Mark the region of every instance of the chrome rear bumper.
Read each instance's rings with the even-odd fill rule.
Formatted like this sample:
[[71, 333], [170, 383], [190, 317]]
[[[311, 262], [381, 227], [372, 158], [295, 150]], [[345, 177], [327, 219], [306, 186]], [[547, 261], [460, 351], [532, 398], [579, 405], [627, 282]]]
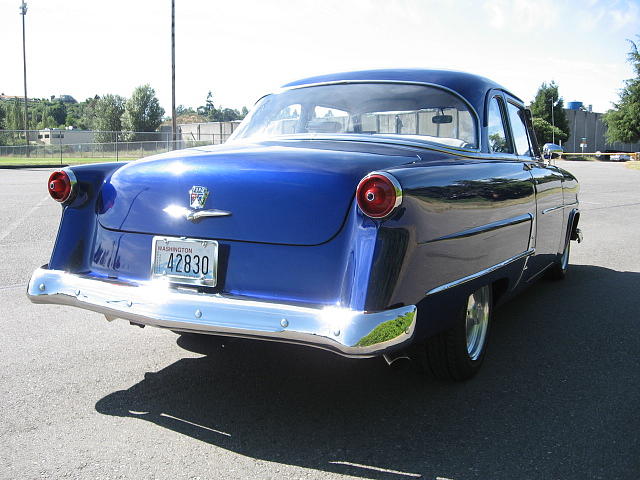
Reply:
[[384, 354], [410, 342], [414, 333], [417, 309], [414, 305], [373, 313], [369, 313], [334, 307], [316, 308], [195, 292], [190, 289], [176, 289], [161, 281], [146, 282], [141, 284], [126, 284], [110, 280], [46, 269], [46, 265], [34, 272], [29, 283], [27, 294], [31, 302], [70, 305], [104, 314], [108, 320], [121, 318], [135, 323], [183, 331], [280, 341], [307, 345], [328, 350], [348, 357], [370, 357]]

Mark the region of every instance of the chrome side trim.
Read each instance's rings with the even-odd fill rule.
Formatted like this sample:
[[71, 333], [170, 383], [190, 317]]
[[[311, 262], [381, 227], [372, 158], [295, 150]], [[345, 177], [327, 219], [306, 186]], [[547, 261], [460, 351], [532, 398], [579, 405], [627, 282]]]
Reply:
[[560, 205], [556, 207], [545, 208], [542, 212], [543, 215], [545, 215], [548, 213], [554, 212], [558, 210], [562, 210], [564, 207], [564, 205]]
[[530, 277], [526, 280], [526, 283], [532, 283], [541, 277], [548, 269], [554, 265], [554, 262], [551, 262], [548, 264], [536, 273]]
[[46, 266], [33, 272], [26, 295], [32, 302], [69, 305], [104, 314], [109, 321], [118, 317], [134, 323], [183, 331], [259, 339], [301, 344], [331, 351], [349, 357], [373, 357], [395, 350], [412, 341], [418, 310], [412, 305], [372, 313], [331, 306], [323, 308], [314, 308], [298, 304], [294, 305], [216, 294], [200, 293], [191, 288], [172, 288], [166, 281], [158, 280], [135, 284], [47, 269]]
[[506, 227], [511, 226], [530, 221], [533, 221], [534, 216], [530, 213], [521, 215], [494, 222], [443, 236], [422, 242], [419, 244], [424, 244], [453, 239], [464, 238], [491, 231]]
[[577, 202], [573, 202], [568, 204], [554, 207], [551, 207], [544, 210], [540, 213], [545, 214], [550, 213], [554, 211], [559, 210], [573, 206], [577, 205], [579, 203]]
[[531, 248], [504, 261], [492, 266], [478, 272], [440, 286], [430, 290], [425, 295], [432, 295], [457, 286], [468, 282], [495, 271], [511, 263], [534, 254], [536, 249]]
[[560, 206], [552, 207], [545, 209], [540, 213], [544, 214], [542, 215], [550, 213], [554, 211], [560, 210], [565, 208], [564, 204]]

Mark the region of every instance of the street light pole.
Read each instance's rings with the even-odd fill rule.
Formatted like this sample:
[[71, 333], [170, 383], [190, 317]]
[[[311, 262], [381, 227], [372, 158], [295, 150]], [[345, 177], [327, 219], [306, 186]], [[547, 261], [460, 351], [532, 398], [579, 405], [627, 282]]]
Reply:
[[175, 99], [175, 0], [171, 0], [171, 48], [172, 70], [172, 128], [173, 150], [176, 147], [177, 133], [176, 104]]
[[23, 63], [24, 85], [24, 125], [26, 145], [26, 155], [29, 156], [29, 150], [28, 146], [29, 142], [28, 127], [28, 104], [27, 91], [26, 56], [25, 27], [25, 18], [27, 11], [27, 4], [22, 0], [20, 8], [20, 13], [22, 16], [22, 27], [23, 49]]

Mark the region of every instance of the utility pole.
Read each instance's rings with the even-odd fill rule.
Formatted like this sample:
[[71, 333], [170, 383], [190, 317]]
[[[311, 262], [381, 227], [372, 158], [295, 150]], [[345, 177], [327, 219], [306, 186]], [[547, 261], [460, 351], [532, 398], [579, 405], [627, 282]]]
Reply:
[[20, 8], [20, 13], [22, 16], [22, 27], [23, 49], [23, 63], [24, 85], [24, 125], [26, 145], [26, 156], [29, 157], [29, 148], [28, 119], [28, 108], [27, 87], [26, 64], [26, 54], [25, 31], [25, 18], [27, 11], [27, 4], [22, 0]]
[[172, 134], [173, 144], [172, 149], [175, 149], [176, 145], [177, 135], [176, 103], [175, 100], [175, 0], [171, 0], [171, 50], [172, 72]]
[[555, 144], [555, 133], [554, 114], [554, 99], [552, 95], [551, 102], [551, 109], [552, 129], [552, 143]]

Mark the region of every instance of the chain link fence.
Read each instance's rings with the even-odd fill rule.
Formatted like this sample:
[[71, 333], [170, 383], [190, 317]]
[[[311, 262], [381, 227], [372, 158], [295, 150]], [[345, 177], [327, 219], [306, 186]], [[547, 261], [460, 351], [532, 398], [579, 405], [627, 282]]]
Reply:
[[147, 132], [74, 130], [57, 129], [35, 130], [0, 130], [0, 165], [51, 165], [88, 162], [93, 161], [129, 161], [156, 154], [186, 148], [224, 143], [229, 137], [238, 123], [232, 122], [217, 122], [213, 124], [192, 124], [181, 126], [174, 141], [171, 131]]

